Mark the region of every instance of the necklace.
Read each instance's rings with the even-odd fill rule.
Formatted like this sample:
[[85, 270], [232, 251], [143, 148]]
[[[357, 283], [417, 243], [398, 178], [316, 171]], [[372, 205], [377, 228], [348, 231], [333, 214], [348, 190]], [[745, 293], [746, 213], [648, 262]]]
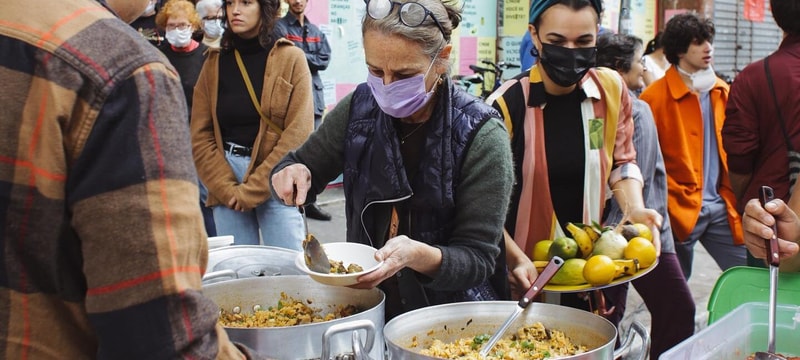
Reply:
[[407, 139], [425, 125], [428, 122], [423, 122], [418, 125], [412, 130], [405, 135], [403, 136], [401, 136], [400, 140], [401, 144], [404, 144]]

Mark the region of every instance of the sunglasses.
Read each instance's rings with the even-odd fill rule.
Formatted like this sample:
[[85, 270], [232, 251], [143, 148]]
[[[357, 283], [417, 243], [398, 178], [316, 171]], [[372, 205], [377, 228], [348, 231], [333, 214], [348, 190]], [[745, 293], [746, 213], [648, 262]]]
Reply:
[[395, 6], [399, 6], [399, 20], [405, 25], [411, 27], [418, 27], [424, 24], [426, 18], [429, 16], [441, 32], [444, 38], [448, 39], [443, 28], [432, 12], [419, 3], [413, 2], [401, 3], [390, 0], [365, 0], [367, 7], [367, 14], [372, 18], [376, 20], [380, 20], [385, 18], [391, 14]]

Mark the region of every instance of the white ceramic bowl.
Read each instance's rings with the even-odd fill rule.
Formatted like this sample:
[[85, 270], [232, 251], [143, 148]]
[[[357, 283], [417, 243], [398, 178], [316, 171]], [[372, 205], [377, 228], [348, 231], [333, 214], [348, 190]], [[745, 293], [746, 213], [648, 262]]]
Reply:
[[375, 270], [382, 265], [383, 261], [379, 262], [375, 260], [374, 255], [377, 249], [360, 243], [340, 242], [321, 244], [326, 254], [330, 260], [338, 261], [342, 261], [345, 267], [353, 263], [361, 266], [364, 270], [358, 273], [346, 274], [324, 274], [312, 271], [306, 266], [303, 252], [300, 252], [295, 259], [295, 265], [302, 271], [306, 273], [313, 279], [319, 283], [336, 286], [348, 286], [357, 284], [357, 278], [362, 275], [366, 274]]

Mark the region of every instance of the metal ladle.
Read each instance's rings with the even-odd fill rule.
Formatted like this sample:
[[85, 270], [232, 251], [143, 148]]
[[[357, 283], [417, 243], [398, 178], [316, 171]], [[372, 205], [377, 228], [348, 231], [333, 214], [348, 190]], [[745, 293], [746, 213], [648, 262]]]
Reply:
[[484, 345], [480, 352], [481, 358], [485, 358], [491, 350], [494, 345], [500, 340], [510, 326], [531, 302], [535, 296], [539, 294], [543, 288], [561, 267], [564, 263], [563, 259], [555, 255], [538, 276], [534, 282], [519, 301], [514, 311], [507, 319], [490, 339]]
[[312, 271], [329, 275], [331, 268], [330, 262], [324, 250], [318, 240], [309, 232], [307, 220], [304, 207], [302, 205], [298, 207], [303, 219], [305, 227], [306, 236], [302, 243], [304, 254], [305, 265]]
[[[768, 345], [767, 352], [755, 352], [755, 360], [786, 360], [784, 357], [776, 354], [775, 338], [776, 336], [776, 308], [780, 258], [779, 257], [779, 251], [777, 239], [777, 224], [772, 224], [772, 238], [766, 239], [767, 261], [770, 266], [770, 290], [768, 320]], [[761, 201], [763, 206], [768, 202], [774, 199], [774, 193], [772, 188], [768, 186], [761, 186]]]

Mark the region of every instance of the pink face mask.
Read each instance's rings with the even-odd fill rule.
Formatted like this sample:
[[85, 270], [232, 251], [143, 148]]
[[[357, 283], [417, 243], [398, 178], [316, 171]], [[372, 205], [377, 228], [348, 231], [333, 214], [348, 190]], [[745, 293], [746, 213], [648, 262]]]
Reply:
[[382, 111], [391, 116], [397, 118], [404, 118], [413, 114], [422, 108], [429, 100], [434, 92], [432, 87], [431, 92], [426, 91], [425, 77], [432, 67], [433, 61], [424, 74], [417, 75], [410, 78], [398, 80], [393, 82], [388, 85], [383, 85], [383, 79], [368, 73], [367, 82], [375, 99]]

